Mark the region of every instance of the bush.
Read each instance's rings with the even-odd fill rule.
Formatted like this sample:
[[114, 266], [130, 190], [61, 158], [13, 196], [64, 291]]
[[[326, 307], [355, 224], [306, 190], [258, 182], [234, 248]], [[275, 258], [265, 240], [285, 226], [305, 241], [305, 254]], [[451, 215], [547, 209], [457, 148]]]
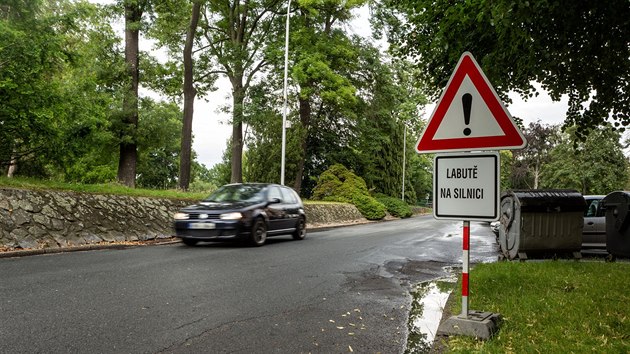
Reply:
[[406, 203], [400, 199], [381, 194], [376, 196], [376, 199], [386, 207], [388, 212], [393, 216], [402, 218], [406, 218], [412, 216], [413, 214], [411, 207]]
[[313, 189], [312, 200], [318, 200], [342, 202], [354, 204], [357, 208], [367, 219], [372, 220], [382, 219], [385, 215], [385, 206], [372, 197], [370, 195], [365, 182], [361, 177], [357, 176], [341, 164], [335, 164], [321, 174], [319, 178], [316, 187]]
[[386, 213], [386, 207], [381, 203], [377, 200], [372, 197], [364, 195], [358, 194], [353, 198], [353, 203], [365, 218], [369, 220], [379, 220], [385, 217]]

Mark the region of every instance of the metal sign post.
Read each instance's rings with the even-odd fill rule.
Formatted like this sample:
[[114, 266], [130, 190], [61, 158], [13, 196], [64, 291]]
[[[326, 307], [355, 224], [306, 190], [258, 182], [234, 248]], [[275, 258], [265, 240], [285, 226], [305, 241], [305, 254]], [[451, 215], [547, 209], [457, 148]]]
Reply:
[[470, 221], [463, 221], [463, 250], [462, 261], [463, 265], [462, 272], [462, 312], [460, 316], [462, 318], [468, 318], [468, 306], [469, 284], [469, 259], [470, 237]]

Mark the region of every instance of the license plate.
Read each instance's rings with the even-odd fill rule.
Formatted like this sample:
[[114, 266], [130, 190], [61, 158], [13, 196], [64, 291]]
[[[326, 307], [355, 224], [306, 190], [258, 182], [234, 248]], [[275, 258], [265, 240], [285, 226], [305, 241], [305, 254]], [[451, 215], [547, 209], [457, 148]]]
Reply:
[[215, 229], [215, 227], [216, 227], [214, 223], [191, 223], [188, 225], [189, 229]]

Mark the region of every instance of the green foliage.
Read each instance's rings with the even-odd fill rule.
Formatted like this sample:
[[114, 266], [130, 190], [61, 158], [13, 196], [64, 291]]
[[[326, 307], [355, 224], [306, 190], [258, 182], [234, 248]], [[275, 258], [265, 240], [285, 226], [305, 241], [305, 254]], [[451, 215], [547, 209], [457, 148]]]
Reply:
[[[246, 154], [247, 162], [244, 169], [244, 179], [248, 181], [278, 183], [280, 179], [281, 163], [282, 119], [282, 106], [277, 104], [277, 93], [271, 81], [278, 85], [278, 80], [271, 80], [251, 87], [245, 113], [246, 119], [252, 132], [245, 137], [248, 149]], [[288, 185], [295, 180], [297, 165], [300, 155], [298, 145], [302, 130], [299, 124], [295, 124], [294, 117], [289, 116], [288, 121], [294, 124], [287, 130], [285, 160], [285, 179]]]
[[[0, 165], [6, 164], [10, 156], [17, 157], [17, 175], [32, 176], [96, 183], [109, 181], [116, 167], [112, 160], [117, 157], [117, 138], [112, 132], [119, 113], [120, 91], [124, 61], [118, 46], [120, 40], [111, 28], [104, 12], [97, 6], [83, 2], [74, 3], [65, 1], [46, 3], [27, 1], [34, 9], [7, 23], [0, 18], [1, 36], [12, 33], [13, 39], [5, 37], [0, 42], [9, 45], [0, 47], [1, 58], [12, 58], [6, 66], [0, 63], [0, 95], [6, 98], [0, 104], [0, 117], [3, 127], [0, 131]], [[6, 12], [17, 15], [25, 4], [21, 3], [19, 8]], [[6, 24], [14, 30], [5, 32]]]
[[512, 151], [508, 150], [501, 150], [499, 155], [500, 159], [500, 191], [511, 189], [513, 188], [511, 182], [511, 175], [512, 167], [514, 163], [514, 159]]
[[[417, 154], [412, 148], [412, 154], [409, 159], [406, 177], [407, 182], [405, 192], [405, 201], [411, 204], [423, 203], [431, 199], [433, 183], [433, 156], [425, 154]], [[410, 195], [408, 185], [412, 185], [414, 194]]]
[[361, 194], [355, 194], [352, 201], [353, 203], [365, 218], [369, 220], [380, 220], [386, 216], [386, 207], [381, 203], [372, 197]]
[[376, 34], [383, 31], [390, 41], [390, 50], [398, 56], [413, 59], [421, 69], [418, 73], [419, 79], [435, 99], [445, 86], [458, 59], [465, 50], [473, 54], [503, 99], [512, 90], [527, 98], [537, 95], [532, 82], [539, 82], [555, 101], [567, 94], [570, 102], [565, 125], [578, 125], [578, 135], [603, 123], [610, 117], [615, 121], [615, 126], [630, 126], [630, 49], [627, 38], [630, 31], [630, 7], [627, 0], [593, 1], [552, 1], [542, 0], [518, 1], [507, 0], [485, 1], [413, 0], [387, 0], [379, 4]]
[[527, 141], [527, 145], [524, 149], [514, 151], [514, 162], [511, 167], [511, 183], [513, 188], [518, 188], [537, 189], [539, 187], [544, 165], [550, 162], [550, 154], [560, 140], [560, 126], [543, 124], [539, 121], [531, 123], [524, 129], [523, 133]]
[[40, 1], [28, 0], [11, 2], [2, 5], [0, 15], [0, 98], [0, 165], [6, 165], [13, 157], [19, 160], [40, 153], [59, 137], [58, 127], [53, 123], [62, 101], [62, 92], [59, 86], [58, 76], [65, 62], [69, 60], [68, 54], [64, 49], [64, 36], [58, 32], [53, 24], [59, 18], [53, 13], [45, 12]]
[[179, 107], [173, 103], [155, 102], [149, 99], [143, 99], [140, 103], [140, 110], [138, 136], [138, 147], [137, 184], [144, 188], [167, 189], [176, 188], [178, 179], [180, 145], [182, 124], [181, 119], [182, 113]]
[[376, 194], [375, 198], [386, 207], [388, 212], [393, 216], [403, 218], [412, 217], [413, 213], [409, 205], [400, 199], [381, 194]]
[[226, 142], [226, 148], [223, 153], [222, 162], [216, 164], [209, 169], [204, 168], [199, 171], [197, 178], [202, 181], [207, 182], [218, 187], [229, 183], [231, 175], [231, 165], [230, 158], [231, 154], [230, 141]]
[[319, 176], [317, 185], [313, 190], [312, 199], [319, 200], [330, 200], [331, 197], [337, 198], [344, 202], [351, 202], [353, 198], [354, 194], [358, 194], [369, 195], [366, 185], [363, 179], [359, 177], [349, 170], [344, 166], [340, 164], [335, 164]]
[[624, 189], [628, 180], [628, 161], [623, 153], [623, 149], [620, 143], [620, 134], [608, 126], [604, 126], [590, 132], [585, 141], [576, 141], [576, 127], [569, 128], [566, 133], [562, 135], [559, 144], [551, 150], [548, 164], [543, 165], [541, 184], [542, 188], [568, 188], [575, 189], [584, 194], [601, 194], [606, 195], [612, 191]]
[[318, 200], [344, 202], [354, 204], [366, 219], [373, 220], [383, 219], [386, 209], [384, 205], [372, 197], [370, 195], [364, 180], [353, 173], [341, 164], [335, 164], [319, 176], [316, 187], [313, 190], [313, 194], [312, 199]]

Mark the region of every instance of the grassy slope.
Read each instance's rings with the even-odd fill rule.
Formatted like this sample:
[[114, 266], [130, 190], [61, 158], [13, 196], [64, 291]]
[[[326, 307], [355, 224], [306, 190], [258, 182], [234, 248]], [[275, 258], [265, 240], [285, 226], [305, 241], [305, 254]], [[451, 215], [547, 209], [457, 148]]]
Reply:
[[[471, 309], [500, 313], [505, 317], [498, 334], [486, 343], [469, 338], [453, 337], [448, 342], [449, 352], [516, 353], [583, 353], [587, 352], [606, 353], [630, 353], [630, 263], [612, 263], [579, 261], [545, 261], [541, 262], [504, 262], [478, 265], [471, 270], [470, 303]], [[452, 313], [461, 313], [461, 298], [453, 307]]]
[[[209, 195], [211, 191], [203, 192], [186, 192], [179, 190], [158, 190], [129, 188], [115, 183], [105, 184], [88, 184], [66, 183], [27, 178], [14, 178], [0, 177], [0, 188], [4, 187], [34, 190], [48, 190], [71, 191], [84, 193], [107, 194], [135, 196], [139, 196], [159, 198], [181, 199], [195, 201], [203, 199]], [[304, 200], [304, 204], [343, 204], [335, 202], [313, 201]]]
[[115, 183], [107, 184], [90, 184], [66, 183], [27, 178], [12, 178], [0, 177], [0, 187], [5, 187], [36, 190], [58, 190], [80, 192], [85, 193], [108, 194], [151, 197], [160, 198], [187, 199], [196, 200], [206, 197], [208, 193], [201, 193], [185, 192], [178, 190], [156, 190], [129, 188]]

